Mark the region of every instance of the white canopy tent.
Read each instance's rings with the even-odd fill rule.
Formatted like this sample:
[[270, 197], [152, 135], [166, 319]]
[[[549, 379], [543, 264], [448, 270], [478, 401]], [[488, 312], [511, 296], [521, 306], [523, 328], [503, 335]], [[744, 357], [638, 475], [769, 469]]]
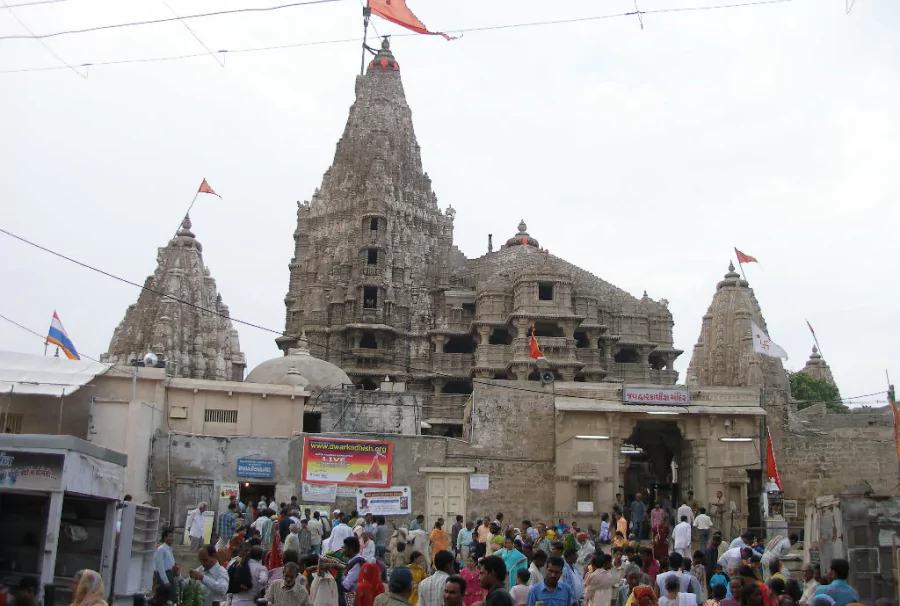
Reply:
[[87, 360], [75, 360], [4, 351], [0, 351], [0, 394], [42, 395], [62, 398], [72, 394], [98, 376], [107, 372], [112, 367], [108, 365]]

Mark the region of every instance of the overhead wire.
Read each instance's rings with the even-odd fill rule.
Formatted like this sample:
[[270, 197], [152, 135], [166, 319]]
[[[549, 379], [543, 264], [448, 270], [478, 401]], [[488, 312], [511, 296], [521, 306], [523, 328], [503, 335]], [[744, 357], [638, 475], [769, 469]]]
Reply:
[[179, 21], [187, 30], [191, 35], [221, 67], [225, 68], [224, 60], [220, 61], [218, 57], [213, 52], [194, 31], [184, 20], [180, 18], [178, 14], [166, 0], [161, 0], [164, 4], [174, 16], [179, 17]]
[[[631, 11], [620, 13], [563, 19], [516, 23], [445, 30], [449, 33], [460, 34], [528, 27], [532, 27], [594, 21], [634, 16], [639, 12]], [[348, 38], [303, 42], [257, 47], [217, 50], [217, 54], [229, 53], [233, 54], [240, 53], [281, 50], [309, 46], [345, 43], [359, 43], [362, 39], [358, 36]], [[757, 0], [749, 2], [693, 7], [678, 7], [640, 11], [640, 14], [666, 13], [670, 12], [716, 10], [793, 2], [795, 0]], [[183, 54], [185, 55], [88, 62], [78, 65], [82, 67], [94, 67], [141, 63], [164, 62], [190, 59], [205, 56], [205, 53]], [[44, 71], [57, 71], [63, 67], [49, 67], [27, 68], [0, 70], [0, 74], [22, 73]], [[398, 33], [390, 35], [395, 38], [421, 36], [417, 33]], [[139, 24], [176, 20], [174, 19], [143, 22]], [[51, 35], [61, 35], [74, 32], [61, 32]], [[302, 5], [306, 2], [282, 6]], [[95, 27], [82, 31], [95, 31]], [[341, 0], [318, 0], [332, 2]], [[17, 36], [16, 38], [29, 38], [26, 36]], [[219, 13], [208, 13], [205, 15], [214, 15]], [[121, 25], [137, 25], [138, 23]], [[1, 40], [10, 38], [0, 37]]]
[[39, 5], [56, 3], [68, 1], [69, 0], [38, 0], [34, 2], [30, 2], [15, 4], [8, 4], [0, 7], [1, 8], [8, 8], [6, 9], [15, 8], [26, 7]]
[[[38, 41], [49, 53], [67, 68], [71, 70], [83, 79], [87, 79], [87, 75], [80, 72], [59, 55], [42, 40], [38, 39]], [[3, 7], [8, 9], [10, 15], [18, 22], [20, 26], [33, 36], [34, 35], [32, 31], [28, 26], [7, 3], [6, 0], [2, 0]]]
[[[0, 233], [4, 234], [25, 244], [94, 272], [123, 283], [163, 297], [206, 313], [222, 317], [236, 323], [267, 332], [283, 336], [284, 332], [231, 316], [202, 306], [169, 294], [121, 277], [73, 258], [32, 241], [0, 227]], [[532, 389], [499, 383], [495, 381], [480, 379], [472, 379], [472, 384], [480, 384], [522, 392], [549, 395], [546, 391]], [[388, 362], [391, 367], [420, 372], [439, 377], [453, 378], [458, 376], [438, 371], [415, 367], [404, 364]], [[597, 400], [594, 396], [563, 393], [559, 396], [580, 399]], [[842, 399], [847, 401], [884, 393], [881, 391]], [[309, 340], [310, 344], [326, 349], [329, 345]], [[334, 349], [337, 353], [353, 355], [353, 351], [344, 349]], [[31, 329], [25, 329], [35, 334]]]

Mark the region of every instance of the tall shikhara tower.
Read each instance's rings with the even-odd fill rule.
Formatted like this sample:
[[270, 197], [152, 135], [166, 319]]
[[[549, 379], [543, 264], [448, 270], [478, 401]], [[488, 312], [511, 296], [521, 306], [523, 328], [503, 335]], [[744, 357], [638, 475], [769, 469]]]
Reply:
[[430, 291], [446, 281], [448, 270], [443, 264], [452, 245], [454, 211], [449, 207], [445, 215], [439, 210], [429, 177], [423, 172], [421, 158], [397, 63], [386, 39], [364, 74], [356, 79], [356, 96], [332, 164], [310, 202], [298, 203], [298, 223], [287, 295], [285, 336], [278, 339], [279, 346], [287, 353], [305, 330], [312, 354], [342, 367], [355, 381], [371, 387], [387, 375], [399, 379], [416, 381], [415, 360], [427, 358], [430, 345], [426, 336], [433, 314]]

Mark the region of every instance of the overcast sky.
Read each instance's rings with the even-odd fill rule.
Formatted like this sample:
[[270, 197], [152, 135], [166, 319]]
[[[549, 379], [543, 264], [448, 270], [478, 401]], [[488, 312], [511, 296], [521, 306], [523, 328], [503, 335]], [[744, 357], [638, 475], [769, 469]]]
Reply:
[[[398, 59], [424, 162], [442, 207], [456, 208], [455, 242], [470, 258], [485, 253], [488, 232], [499, 242], [514, 234], [520, 218], [548, 250], [637, 295], [669, 299], [683, 378], [705, 312], [736, 246], [762, 262], [746, 267], [774, 340], [792, 355], [787, 367], [802, 368], [813, 344], [803, 318], [810, 318], [844, 397], [884, 390], [886, 368], [900, 382], [898, 254], [900, 148], [900, 4], [890, 0], [858, 0], [848, 16], [843, 0], [796, 0], [767, 6], [645, 15], [643, 32], [636, 16], [469, 33], [453, 43], [427, 36], [396, 37], [391, 45]], [[358, 42], [226, 55], [224, 69], [211, 57], [91, 68], [85, 80], [68, 69], [0, 75], [0, 226], [140, 283], [156, 268], [156, 248], [166, 244], [203, 177], [224, 197], [201, 196], [191, 217], [207, 263], [233, 316], [282, 330], [297, 201], [309, 199], [331, 161], [351, 103], [360, 59]], [[44, 333], [56, 308], [77, 348], [99, 358], [137, 290], [0, 236], [0, 313]], [[348, 38], [361, 35], [360, 0], [190, 20], [192, 30], [211, 50], [235, 49]], [[634, 11], [633, 0], [461, 1], [408, 0], [421, 19], [434, 30], [606, 15]], [[69, 64], [202, 53], [203, 48], [180, 22], [48, 38], [47, 45]], [[13, 10], [35, 34], [172, 16], [162, 0], [71, 0]], [[0, 40], [0, 70], [61, 65], [35, 40]], [[250, 367], [279, 354], [269, 333], [238, 326]], [[278, 3], [264, 0], [169, 0], [179, 15]], [[38, 338], [0, 320], [0, 349], [40, 353], [44, 347]], [[698, 0], [637, 0], [641, 10], [710, 5]], [[8, 11], [0, 8], [0, 36], [27, 33]], [[404, 31], [375, 17], [380, 34]]]

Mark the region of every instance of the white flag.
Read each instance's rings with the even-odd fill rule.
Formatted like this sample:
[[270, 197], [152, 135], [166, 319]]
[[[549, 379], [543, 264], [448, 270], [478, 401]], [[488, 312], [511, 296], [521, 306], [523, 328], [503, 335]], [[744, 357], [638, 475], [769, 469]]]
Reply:
[[751, 328], [753, 336], [753, 344], [755, 352], [772, 357], [788, 359], [788, 356], [785, 350], [771, 340], [770, 338], [755, 322], [751, 321]]

